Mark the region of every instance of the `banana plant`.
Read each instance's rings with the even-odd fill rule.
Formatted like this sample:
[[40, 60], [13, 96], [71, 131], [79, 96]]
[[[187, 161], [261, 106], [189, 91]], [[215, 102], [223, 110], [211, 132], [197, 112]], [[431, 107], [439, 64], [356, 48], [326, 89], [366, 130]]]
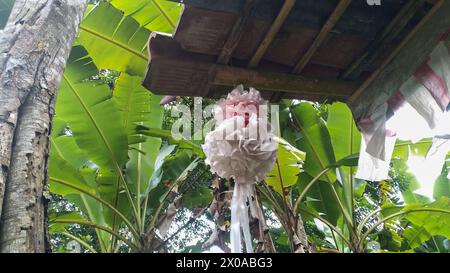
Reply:
[[[117, 251], [124, 244], [133, 251], [142, 251], [150, 243], [142, 239], [149, 230], [153, 231], [160, 224], [157, 219], [163, 219], [167, 205], [168, 193], [184, 178], [180, 175], [195, 167], [193, 155], [187, 156], [179, 147], [171, 146], [172, 151], [168, 153], [160, 138], [148, 138], [136, 133], [134, 129], [137, 125], [161, 128], [164, 110], [159, 106], [160, 97], [153, 95], [140, 86], [140, 82], [147, 63], [147, 41], [152, 31], [172, 32], [181, 10], [181, 5], [166, 1], [130, 1], [116, 0], [89, 5], [81, 25], [79, 34], [71, 53], [63, 78], [57, 102], [51, 142], [50, 169], [50, 188], [53, 193], [61, 194], [79, 208], [79, 212], [66, 215], [51, 215], [51, 231], [64, 234], [79, 242], [83, 241], [66, 231], [68, 225], [78, 224], [95, 228], [99, 243], [97, 251]], [[164, 184], [156, 179], [150, 180], [157, 168], [169, 168], [163, 162], [166, 157], [172, 159], [170, 164], [174, 164], [178, 173], [167, 171], [170, 181], [163, 175], [158, 177]], [[120, 75], [114, 82], [113, 91], [108, 85], [96, 80], [103, 71], [115, 71]]]
[[[336, 103], [328, 106], [326, 119], [322, 117], [321, 111], [308, 102], [302, 102], [294, 105], [289, 101], [283, 101], [281, 105], [280, 128], [284, 128], [283, 137], [304, 154], [304, 160], [297, 170], [285, 170], [285, 174], [297, 175], [297, 182], [279, 187], [280, 183], [269, 178], [265, 183], [259, 185], [258, 189], [264, 197], [263, 203], [274, 212], [287, 232], [291, 250], [296, 251], [293, 233], [297, 228], [298, 218], [306, 220], [311, 224], [315, 218], [328, 228], [329, 238], [333, 243], [335, 249], [321, 249], [325, 251], [342, 252], [346, 251], [359, 252], [368, 251], [367, 244], [381, 237], [379, 227], [391, 225], [397, 229], [389, 235], [397, 235], [402, 233], [407, 242], [403, 250], [413, 248], [434, 236], [448, 236], [448, 229], [444, 222], [449, 220], [449, 196], [445, 194], [444, 175], [439, 181], [440, 189], [436, 202], [409, 203], [405, 206], [395, 205], [389, 202], [384, 202], [362, 217], [357, 217], [355, 210], [357, 206], [354, 200], [361, 199], [367, 182], [355, 179], [354, 174], [358, 159], [360, 135], [353, 120], [350, 110], [343, 103]], [[416, 144], [405, 142], [398, 142], [394, 154], [396, 159], [406, 159], [409, 151], [425, 153], [431, 142], [425, 140]], [[425, 227], [426, 218], [432, 218], [436, 225]], [[409, 194], [417, 198], [417, 194], [412, 193], [412, 189], [404, 189], [404, 195]], [[408, 181], [414, 181], [409, 176]]]
[[[62, 195], [80, 209], [80, 213], [73, 213], [51, 216], [51, 231], [62, 233], [80, 242], [83, 240], [69, 233], [65, 227], [75, 224], [88, 226], [96, 229], [100, 248], [94, 251], [117, 251], [119, 246], [125, 244], [132, 252], [151, 251], [156, 239], [161, 242], [154, 231], [164, 234], [173, 218], [174, 208], [170, 208], [178, 187], [186, 179], [187, 173], [195, 168], [199, 161], [196, 155], [177, 145], [162, 145], [162, 138], [146, 137], [136, 132], [136, 126], [148, 126], [161, 129], [163, 108], [159, 106], [160, 97], [151, 94], [140, 85], [140, 78], [123, 73], [118, 77], [112, 91], [107, 84], [92, 80], [99, 72], [83, 47], [77, 46], [72, 50], [63, 79], [56, 108], [53, 133], [51, 139], [50, 178], [51, 183], [50, 188], [53, 193]], [[88, 249], [94, 249], [91, 245]]]
[[132, 1], [124, 0], [115, 0], [108, 2], [101, 2], [97, 5], [90, 5], [81, 24], [78, 38], [76, 42], [86, 48], [91, 58], [99, 69], [109, 69], [119, 71], [123, 71], [131, 75], [142, 76], [148, 63], [147, 43], [151, 32], [155, 31], [167, 33], [169, 34], [173, 32], [182, 8], [180, 4], [162, 0], [136, 0]]

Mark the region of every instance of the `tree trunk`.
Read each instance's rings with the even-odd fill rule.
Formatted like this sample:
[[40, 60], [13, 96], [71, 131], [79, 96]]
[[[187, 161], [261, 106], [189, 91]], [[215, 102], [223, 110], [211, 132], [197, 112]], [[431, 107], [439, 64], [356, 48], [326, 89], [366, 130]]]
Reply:
[[46, 228], [47, 176], [49, 133], [50, 133], [56, 95], [67, 59], [82, 16], [87, 4], [85, 0], [16, 0], [5, 30], [0, 31], [0, 196], [0, 252], [43, 252], [48, 249]]

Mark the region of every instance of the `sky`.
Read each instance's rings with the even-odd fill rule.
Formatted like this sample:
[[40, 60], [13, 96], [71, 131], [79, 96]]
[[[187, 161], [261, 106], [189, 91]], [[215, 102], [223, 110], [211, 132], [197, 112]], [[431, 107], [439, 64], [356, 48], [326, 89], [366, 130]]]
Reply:
[[[406, 103], [401, 108], [397, 110], [395, 114], [386, 124], [387, 128], [392, 129], [397, 132], [398, 139], [408, 141], [416, 142], [426, 138], [431, 138], [434, 136], [439, 136], [450, 135], [450, 112], [444, 113], [437, 127], [432, 130], [426, 122], [410, 104]], [[421, 184], [421, 188], [414, 192], [428, 197], [433, 201], [433, 189], [434, 183], [438, 177], [440, 175], [447, 156], [450, 151], [450, 141], [447, 143], [441, 144], [437, 150], [426, 158], [423, 156], [413, 155], [417, 151], [411, 150], [410, 156], [407, 163], [410, 172], [413, 173]]]

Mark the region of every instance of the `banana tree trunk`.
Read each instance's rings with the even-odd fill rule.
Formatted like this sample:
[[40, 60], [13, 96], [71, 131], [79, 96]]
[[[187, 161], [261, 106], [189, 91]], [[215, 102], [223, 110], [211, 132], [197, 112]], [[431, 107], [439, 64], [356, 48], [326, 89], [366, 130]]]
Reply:
[[214, 217], [215, 226], [213, 231], [211, 235], [205, 243], [203, 243], [202, 248], [206, 250], [213, 246], [217, 246], [226, 253], [230, 253], [231, 249], [226, 245], [226, 239], [227, 235], [226, 226], [227, 219], [226, 212], [230, 205], [232, 193], [227, 185], [225, 180], [218, 177], [219, 176], [215, 176], [212, 180], [213, 194], [214, 198], [212, 203], [208, 210], [210, 214]]
[[269, 232], [269, 228], [266, 221], [262, 207], [262, 203], [259, 196], [257, 194], [255, 197], [256, 210], [257, 216], [255, 220], [257, 228], [251, 229], [254, 235], [258, 240], [255, 251], [257, 253], [276, 253], [276, 250], [273, 241]]
[[290, 221], [294, 223], [293, 237], [292, 235], [293, 251], [295, 253], [308, 253], [315, 252], [313, 246], [308, 243], [307, 235], [304, 226], [304, 224], [300, 215], [295, 216], [297, 217], [292, 217]]
[[43, 252], [48, 249], [46, 228], [47, 176], [49, 137], [56, 96], [71, 47], [88, 0], [16, 0], [7, 24], [4, 30], [0, 31], [0, 190], [0, 252]]

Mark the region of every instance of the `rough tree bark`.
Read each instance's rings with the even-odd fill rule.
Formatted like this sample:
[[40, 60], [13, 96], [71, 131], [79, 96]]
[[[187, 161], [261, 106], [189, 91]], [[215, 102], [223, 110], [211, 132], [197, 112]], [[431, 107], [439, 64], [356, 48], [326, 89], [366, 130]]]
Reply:
[[0, 31], [0, 174], [0, 252], [43, 252], [47, 249], [46, 221], [48, 145], [48, 137], [50, 133], [56, 95], [67, 59], [82, 16], [87, 4], [87, 0], [16, 0], [5, 30]]

